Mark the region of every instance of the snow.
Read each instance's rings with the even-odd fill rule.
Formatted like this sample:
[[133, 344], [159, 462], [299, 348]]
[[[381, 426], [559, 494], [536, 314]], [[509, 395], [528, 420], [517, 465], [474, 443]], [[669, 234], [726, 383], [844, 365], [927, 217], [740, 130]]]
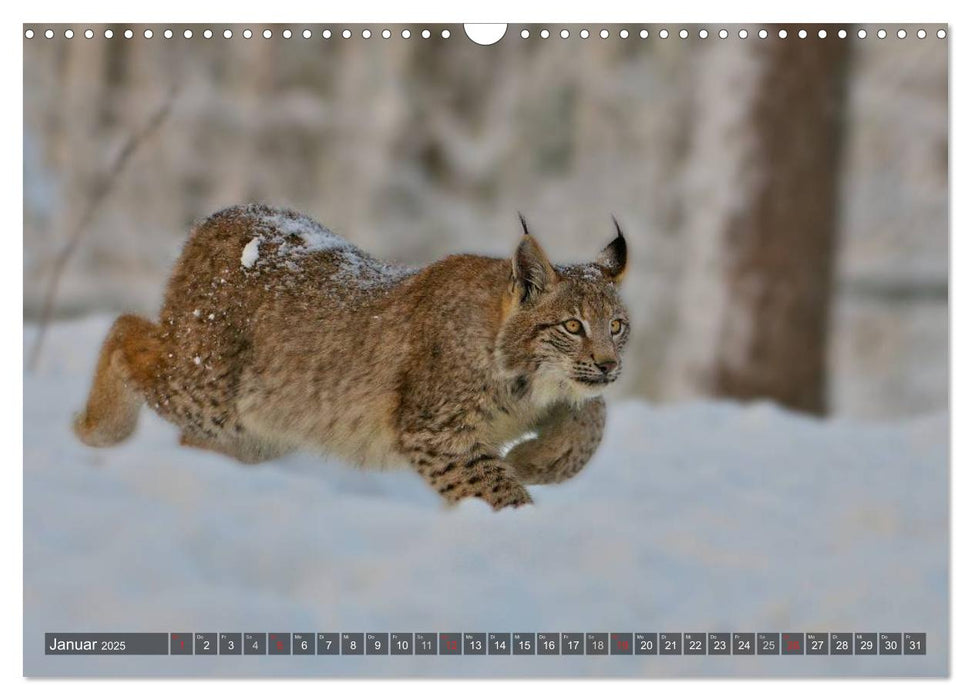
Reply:
[[587, 281], [597, 282], [604, 280], [603, 269], [596, 264], [575, 264], [573, 265], [557, 265], [556, 268], [563, 273], [577, 276]]
[[260, 241], [259, 237], [253, 237], [243, 249], [241, 255], [241, 263], [244, 268], [252, 268], [258, 259], [259, 257], [259, 249]]
[[[250, 219], [249, 223], [258, 233], [245, 246], [241, 255], [241, 264], [247, 269], [268, 265], [295, 273], [301, 272], [307, 256], [314, 253], [331, 251], [337, 267], [333, 278], [342, 284], [364, 291], [384, 292], [418, 270], [414, 268], [377, 260], [306, 215], [288, 210], [267, 209], [259, 206], [251, 205], [240, 210], [240, 215]], [[262, 257], [260, 246], [268, 244]]]
[[260, 246], [264, 243], [273, 243], [277, 258], [297, 258], [315, 252], [335, 250], [351, 255], [356, 255], [360, 252], [347, 241], [324, 227], [316, 221], [305, 215], [286, 210], [268, 210], [252, 205], [241, 210], [239, 214], [251, 220], [251, 225], [259, 232], [243, 248], [240, 261], [243, 268], [252, 269], [260, 259]]
[[271, 231], [281, 236], [298, 236], [302, 240], [304, 252], [313, 252], [347, 248], [352, 247], [347, 241], [309, 217], [295, 212], [277, 212], [267, 215], [260, 215], [261, 223]]
[[[97, 451], [77, 443], [69, 429], [72, 412], [82, 406], [100, 343], [112, 319], [100, 316], [52, 326], [38, 371], [24, 373], [24, 667], [26, 675], [183, 675], [422, 676], [944, 675], [948, 668], [948, 415], [936, 414], [895, 424], [807, 419], [764, 404], [692, 403], [657, 407], [638, 401], [611, 403], [604, 444], [585, 472], [566, 484], [531, 488], [536, 506], [497, 514], [477, 501], [446, 510], [412, 472], [357, 472], [310, 455], [296, 455], [262, 466], [244, 467], [216, 454], [178, 447], [176, 430], [145, 409], [135, 436], [119, 447]], [[44, 657], [43, 631], [503, 631], [822, 631], [927, 632], [927, 657], [212, 657]], [[35, 327], [26, 327], [24, 343], [32, 342]]]

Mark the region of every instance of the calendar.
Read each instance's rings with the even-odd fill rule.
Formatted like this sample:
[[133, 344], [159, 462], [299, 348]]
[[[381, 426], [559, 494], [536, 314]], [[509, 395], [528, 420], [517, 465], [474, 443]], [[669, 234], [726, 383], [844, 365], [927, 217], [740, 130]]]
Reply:
[[45, 655], [334, 656], [705, 656], [844, 656], [881, 656], [926, 655], [926, 632], [873, 632], [770, 632], [748, 633], [708, 632], [410, 632], [404, 633], [374, 632], [279, 632], [215, 633], [45, 633]]

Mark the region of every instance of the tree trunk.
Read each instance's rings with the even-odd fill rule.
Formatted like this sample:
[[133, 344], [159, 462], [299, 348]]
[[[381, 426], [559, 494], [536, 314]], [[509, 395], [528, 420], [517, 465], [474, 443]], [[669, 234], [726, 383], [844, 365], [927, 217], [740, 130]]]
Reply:
[[684, 323], [675, 394], [704, 394], [741, 399], [767, 398], [794, 409], [820, 414], [826, 411], [826, 360], [838, 212], [838, 188], [848, 40], [836, 37], [838, 27], [826, 26], [827, 38], [797, 38], [798, 28], [788, 27], [788, 38], [749, 39], [716, 44], [704, 57], [694, 137], [695, 157], [689, 171], [689, 192], [685, 202], [689, 255], [681, 316]]

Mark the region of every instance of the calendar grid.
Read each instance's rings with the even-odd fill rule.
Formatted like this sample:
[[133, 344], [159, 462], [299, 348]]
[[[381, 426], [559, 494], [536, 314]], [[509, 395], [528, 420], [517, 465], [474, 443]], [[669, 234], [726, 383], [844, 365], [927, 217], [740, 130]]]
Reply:
[[157, 633], [45, 633], [45, 655], [298, 656], [717, 656], [883, 656], [926, 655], [926, 633], [921, 632], [591, 632], [186, 632]]

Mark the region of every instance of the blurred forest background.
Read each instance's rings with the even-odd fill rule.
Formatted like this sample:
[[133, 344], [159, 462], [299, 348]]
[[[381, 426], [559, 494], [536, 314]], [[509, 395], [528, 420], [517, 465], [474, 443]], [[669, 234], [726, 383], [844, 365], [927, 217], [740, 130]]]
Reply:
[[95, 37], [64, 38], [64, 26], [24, 42], [24, 321], [38, 321], [55, 261], [125, 145], [171, 99], [168, 117], [138, 147], [101, 204], [63, 274], [53, 318], [130, 310], [153, 316], [161, 301], [165, 280], [192, 222], [228, 205], [256, 201], [299, 209], [376, 255], [418, 265], [455, 251], [510, 255], [519, 237], [518, 210], [555, 262], [591, 259], [612, 235], [610, 215], [616, 214], [631, 243], [632, 265], [624, 284], [634, 330], [623, 391], [662, 402], [706, 395], [772, 399], [797, 410], [882, 420], [948, 408], [948, 43], [933, 34], [919, 40], [916, 26], [884, 25], [889, 35], [838, 39], [832, 26], [826, 38], [777, 38], [759, 39], [752, 24], [744, 41], [731, 25], [729, 38], [676, 35], [661, 40], [658, 26], [609, 26], [606, 40], [597, 25], [584, 40], [578, 26], [550, 28], [510, 25], [503, 40], [486, 48], [471, 43], [459, 25], [431, 27], [430, 39], [414, 27], [390, 26], [391, 38], [382, 38], [383, 26], [350, 26], [352, 38], [320, 36], [324, 27], [268, 26], [231, 27], [234, 37], [225, 40], [221, 24], [207, 40], [198, 25], [170, 25], [174, 38], [133, 25], [134, 39], [123, 38], [125, 28], [90, 25]]

